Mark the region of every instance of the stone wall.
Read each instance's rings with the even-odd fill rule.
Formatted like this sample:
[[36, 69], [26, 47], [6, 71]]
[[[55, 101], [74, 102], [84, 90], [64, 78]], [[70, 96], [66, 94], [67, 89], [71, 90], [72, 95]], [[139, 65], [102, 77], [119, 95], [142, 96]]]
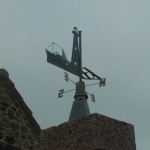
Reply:
[[22, 150], [38, 150], [40, 147], [40, 135], [41, 129], [32, 116], [32, 112], [30, 110], [24, 102], [22, 98], [16, 89], [14, 85], [10, 79], [8, 73], [3, 69], [2, 71], [0, 68], [0, 144], [0, 149], [2, 149], [2, 147], [11, 146], [18, 148]]
[[90, 115], [77, 120], [64, 123], [56, 127], [52, 127], [42, 131], [42, 150], [136, 150], [135, 140], [134, 133], [134, 129], [133, 125], [113, 119], [99, 114], [92, 114]]
[[21, 149], [15, 146], [11, 145], [1, 142], [0, 143], [0, 150], [21, 150]]

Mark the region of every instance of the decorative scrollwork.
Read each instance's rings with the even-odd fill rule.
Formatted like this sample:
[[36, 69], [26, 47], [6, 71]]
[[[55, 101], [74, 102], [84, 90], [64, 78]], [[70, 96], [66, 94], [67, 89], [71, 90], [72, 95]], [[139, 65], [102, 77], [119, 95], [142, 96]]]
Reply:
[[[88, 80], [101, 80], [102, 78], [101, 78], [94, 73], [91, 70], [87, 69], [87, 68], [83, 67], [84, 70], [82, 70], [82, 77], [83, 79], [88, 79]], [[84, 70], [86, 70], [84, 71]]]
[[102, 87], [100, 86], [105, 86], [106, 80], [105, 78], [102, 78], [97, 75], [90, 70], [84, 67], [83, 66], [82, 73], [82, 78], [88, 80], [100, 80], [99, 86]]

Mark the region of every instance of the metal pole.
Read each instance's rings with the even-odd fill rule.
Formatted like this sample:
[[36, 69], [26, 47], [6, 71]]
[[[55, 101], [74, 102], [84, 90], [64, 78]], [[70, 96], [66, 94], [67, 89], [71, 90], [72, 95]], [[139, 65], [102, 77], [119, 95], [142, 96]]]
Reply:
[[80, 76], [79, 76], [81, 83], [82, 81], [82, 45], [81, 41], [82, 43], [81, 38], [81, 31], [79, 31], [79, 56], [80, 54], [79, 59], [80, 59], [79, 62], [80, 62], [79, 66]]

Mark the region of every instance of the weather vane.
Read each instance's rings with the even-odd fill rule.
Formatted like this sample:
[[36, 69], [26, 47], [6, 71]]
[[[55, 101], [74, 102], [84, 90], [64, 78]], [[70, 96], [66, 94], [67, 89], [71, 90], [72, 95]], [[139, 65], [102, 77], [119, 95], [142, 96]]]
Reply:
[[[90, 95], [93, 102], [95, 102], [95, 97], [93, 94], [89, 94], [89, 93], [85, 91], [85, 87], [97, 84], [101, 87], [101, 86], [105, 86], [105, 82], [106, 82], [105, 78], [102, 78], [97, 75], [87, 68], [86, 67], [82, 67], [82, 58], [81, 31], [78, 31], [77, 27], [74, 27], [73, 32], [72, 30], [73, 36], [73, 42], [72, 55], [71, 62], [67, 60], [67, 58], [64, 51], [60, 46], [53, 42], [45, 49], [47, 54], [47, 62], [52, 64], [65, 70], [79, 77], [79, 81], [75, 83], [69, 78], [67, 73], [65, 71], [64, 77], [67, 82], [70, 81], [76, 85], [76, 89], [71, 90], [67, 91], [64, 91], [64, 89], [59, 90], [58, 97], [58, 98], [63, 97], [63, 94], [71, 91], [76, 90], [74, 97], [75, 101], [74, 101], [69, 119], [70, 120], [74, 120], [80, 118], [89, 114], [90, 113], [89, 108], [87, 103], [88, 95]], [[97, 80], [100, 82], [94, 84], [86, 85], [85, 84], [82, 79], [87, 80]], [[59, 52], [54, 52], [54, 46], [56, 46], [62, 50], [62, 54], [57, 53]], [[51, 46], [52, 47], [52, 51], [51, 52], [48, 50]]]

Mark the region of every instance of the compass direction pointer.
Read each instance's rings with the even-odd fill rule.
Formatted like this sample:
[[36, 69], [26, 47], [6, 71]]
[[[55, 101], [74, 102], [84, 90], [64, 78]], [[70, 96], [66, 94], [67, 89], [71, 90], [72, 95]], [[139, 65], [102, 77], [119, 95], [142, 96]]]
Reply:
[[59, 98], [63, 97], [63, 94], [66, 93], [76, 90], [77, 89], [67, 90], [69, 91], [64, 91], [64, 89], [60, 89], [62, 90], [59, 90], [58, 97]]

